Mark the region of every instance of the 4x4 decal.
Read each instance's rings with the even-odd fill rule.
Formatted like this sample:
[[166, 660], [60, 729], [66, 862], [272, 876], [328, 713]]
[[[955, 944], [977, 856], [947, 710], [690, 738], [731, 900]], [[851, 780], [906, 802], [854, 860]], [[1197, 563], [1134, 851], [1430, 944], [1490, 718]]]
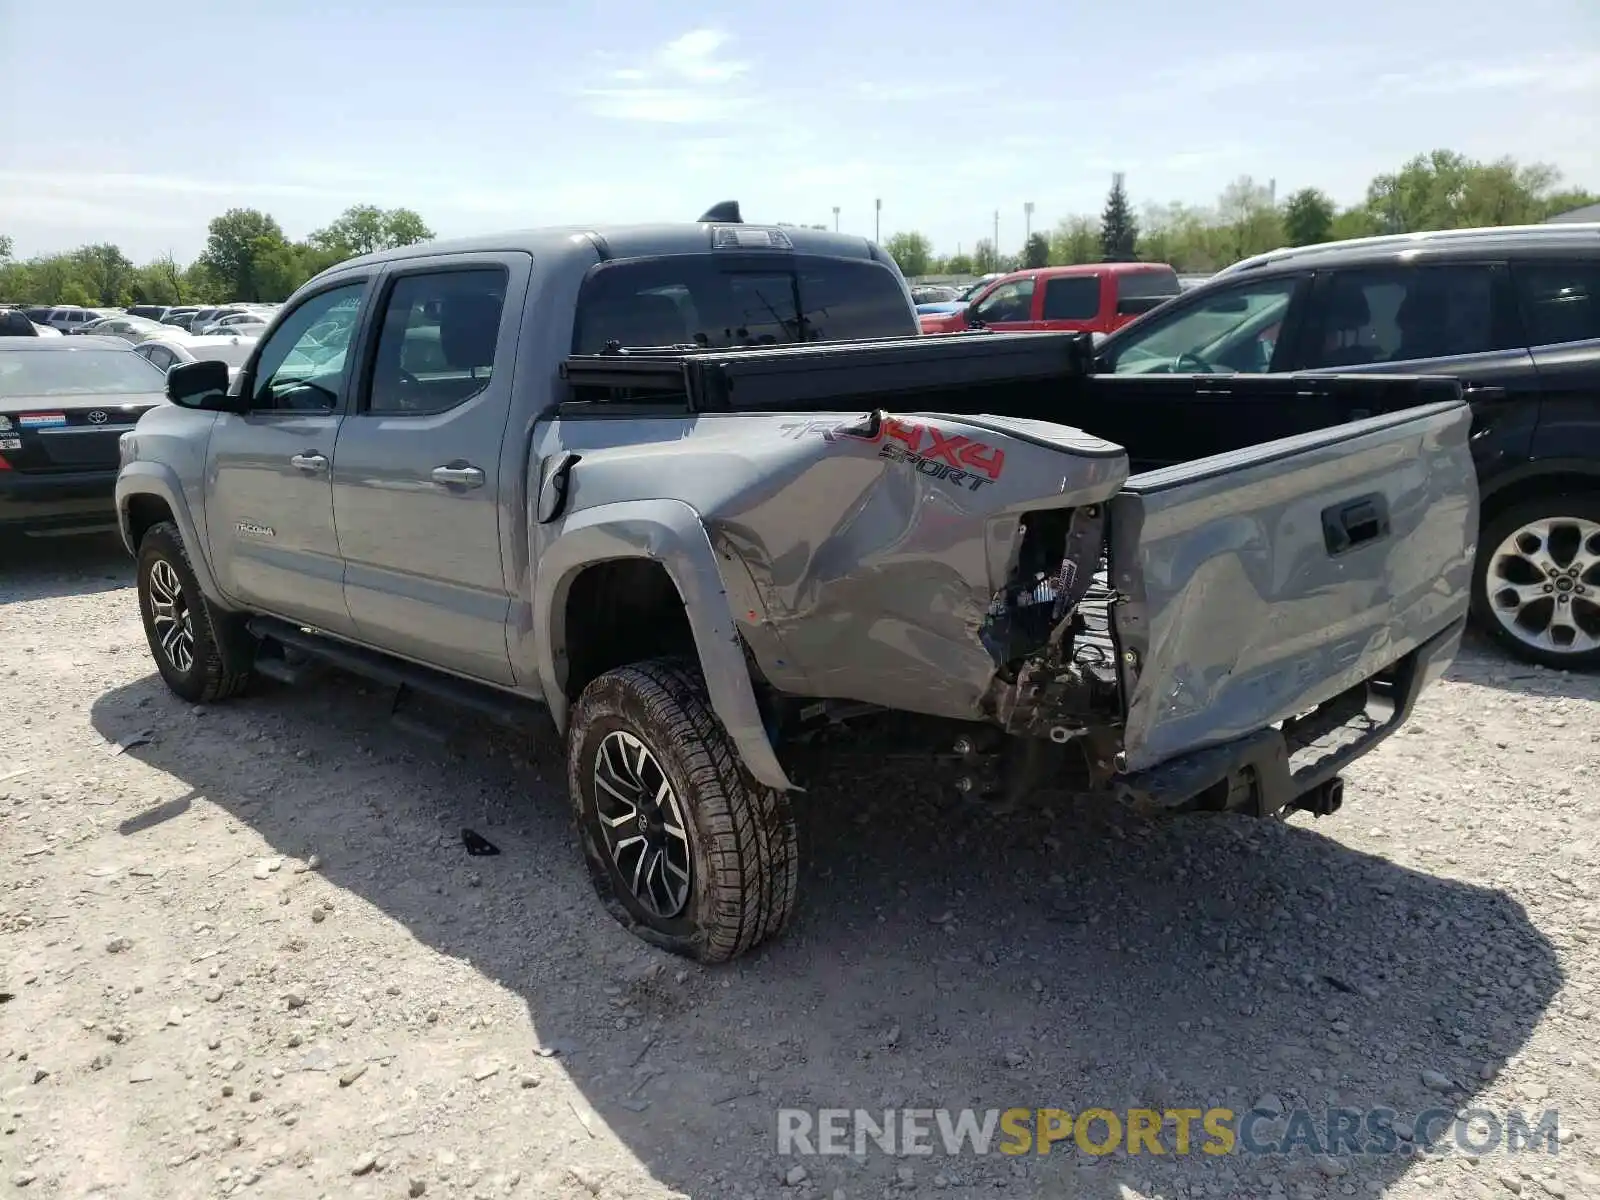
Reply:
[[786, 437], [797, 438], [820, 434], [829, 444], [844, 440], [879, 445], [879, 457], [910, 466], [925, 476], [941, 479], [975, 492], [999, 479], [1004, 471], [1005, 453], [1001, 448], [935, 426], [886, 416], [877, 422], [815, 420], [786, 424], [780, 428]]

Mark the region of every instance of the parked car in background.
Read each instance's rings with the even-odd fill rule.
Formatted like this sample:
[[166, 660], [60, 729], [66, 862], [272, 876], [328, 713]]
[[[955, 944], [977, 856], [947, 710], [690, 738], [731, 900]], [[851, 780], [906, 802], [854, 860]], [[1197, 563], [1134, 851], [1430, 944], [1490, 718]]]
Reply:
[[0, 339], [0, 534], [74, 531], [115, 526], [114, 487], [119, 458], [118, 438], [134, 426], [141, 414], [165, 403], [163, 375], [119, 340], [88, 335], [54, 339], [21, 337]]
[[229, 331], [252, 332], [258, 336], [267, 327], [269, 319], [256, 311], [230, 313], [210, 322], [197, 332], [201, 335], [212, 335]]
[[189, 322], [199, 310], [199, 306], [174, 306], [169, 308], [166, 315], [160, 319], [162, 324], [177, 326], [186, 330]]
[[1176, 272], [1169, 265], [1153, 263], [1104, 263], [1031, 269], [1010, 273], [995, 280], [958, 311], [918, 315], [923, 334], [951, 333], [976, 328], [988, 328], [1003, 332], [1072, 331], [1109, 333], [1180, 293]]
[[163, 328], [159, 322], [129, 314], [106, 317], [89, 323], [78, 330], [79, 334], [93, 334], [97, 336], [113, 336], [131, 342]]
[[1120, 375], [1157, 373], [1243, 375], [1271, 372], [1328, 372], [1449, 376], [1461, 381], [1474, 412], [1472, 445], [1481, 492], [1481, 531], [1472, 590], [1475, 622], [1518, 657], [1555, 668], [1600, 667], [1600, 224], [1552, 224], [1390, 236], [1276, 251], [1234, 265], [1161, 311], [1106, 339], [1097, 349], [1100, 370]]
[[79, 332], [83, 327], [91, 322], [114, 314], [112, 310], [86, 308], [72, 305], [52, 307], [43, 322], [63, 333], [68, 334]]
[[949, 302], [959, 300], [960, 289], [952, 286], [938, 285], [917, 285], [910, 288], [913, 304], [920, 306], [926, 304]]
[[33, 324], [21, 309], [0, 309], [0, 336], [15, 336], [38, 337], [38, 327]]
[[247, 360], [256, 343], [255, 337], [227, 334], [212, 336], [184, 335], [180, 333], [159, 335], [134, 345], [133, 351], [165, 372], [175, 366], [190, 362], [214, 360], [223, 362], [229, 367], [230, 378], [235, 376]]
[[171, 310], [170, 306], [145, 304], [137, 304], [128, 307], [126, 311], [128, 315], [140, 317], [158, 322], [163, 321]]

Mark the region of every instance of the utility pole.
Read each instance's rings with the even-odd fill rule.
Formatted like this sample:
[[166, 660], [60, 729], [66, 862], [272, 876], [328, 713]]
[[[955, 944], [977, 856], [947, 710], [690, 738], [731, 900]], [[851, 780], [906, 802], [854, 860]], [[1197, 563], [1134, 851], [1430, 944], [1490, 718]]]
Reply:
[[834, 205], [832, 209], [834, 220], [834, 231], [839, 232], [840, 210], [840, 206]]
[[1000, 259], [999, 244], [999, 228], [1000, 214], [997, 208], [994, 213], [994, 234], [993, 239], [994, 269], [999, 270]]
[[882, 201], [880, 197], [875, 200], [875, 231], [874, 242], [881, 244], [881, 217]]
[[1031, 221], [1035, 206], [1034, 202], [1028, 200], [1024, 205], [1025, 226], [1024, 247], [1025, 252], [1027, 244], [1031, 237]]
[[1268, 190], [1269, 192], [1269, 206], [1276, 207], [1276, 180], [1274, 178], [1269, 180]]

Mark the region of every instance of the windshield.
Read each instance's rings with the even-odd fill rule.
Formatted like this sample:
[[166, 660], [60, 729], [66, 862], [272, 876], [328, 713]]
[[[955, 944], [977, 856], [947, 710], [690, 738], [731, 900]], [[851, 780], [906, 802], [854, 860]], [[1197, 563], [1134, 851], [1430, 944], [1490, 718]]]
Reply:
[[737, 255], [705, 253], [613, 262], [592, 269], [580, 292], [573, 341], [574, 353], [600, 353], [611, 341], [622, 347], [675, 346], [732, 347], [913, 335], [919, 331], [903, 283], [894, 271], [877, 262], [798, 255]]
[[164, 389], [163, 373], [140, 356], [128, 350], [88, 348], [0, 353], [0, 399], [49, 396], [100, 395], [137, 392], [161, 393]]

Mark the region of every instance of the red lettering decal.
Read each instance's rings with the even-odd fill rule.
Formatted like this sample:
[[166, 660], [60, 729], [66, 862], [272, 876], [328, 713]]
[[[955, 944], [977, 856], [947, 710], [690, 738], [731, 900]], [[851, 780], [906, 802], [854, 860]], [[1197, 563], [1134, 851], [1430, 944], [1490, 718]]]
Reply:
[[947, 437], [931, 426], [929, 432], [933, 441], [926, 453], [928, 458], [941, 460], [953, 467], [959, 467], [962, 461], [958, 456], [969, 443], [969, 439], [963, 435], [951, 435]]
[[1003, 449], [976, 442], [971, 442], [961, 448], [959, 456], [961, 463], [985, 474], [992, 480], [999, 480], [1003, 470], [1005, 455]]
[[886, 436], [901, 441], [914, 453], [918, 451], [922, 440], [922, 427], [915, 423], [889, 418], [883, 422]]

